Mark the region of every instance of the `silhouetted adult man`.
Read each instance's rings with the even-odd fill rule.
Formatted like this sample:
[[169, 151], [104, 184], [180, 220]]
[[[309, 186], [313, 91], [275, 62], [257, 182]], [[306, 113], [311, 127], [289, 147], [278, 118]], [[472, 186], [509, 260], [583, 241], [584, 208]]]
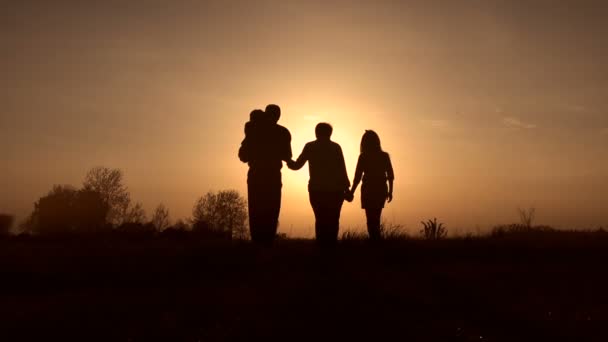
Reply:
[[315, 127], [316, 140], [306, 144], [302, 152], [296, 161], [287, 162], [288, 167], [293, 170], [299, 170], [307, 161], [309, 165], [309, 172], [310, 178], [308, 187], [310, 201], [315, 217], [315, 228], [316, 238], [321, 247], [333, 247], [336, 243], [338, 238], [340, 214], [342, 205], [350, 185], [343, 155], [340, 145], [330, 140], [333, 129], [328, 123], [320, 123]]
[[256, 127], [257, 131], [253, 138], [246, 136], [239, 150], [239, 157], [242, 162], [247, 162], [249, 166], [248, 177], [248, 203], [250, 232], [252, 240], [256, 243], [268, 246], [272, 244], [276, 235], [281, 203], [281, 190], [282, 186], [281, 171], [284, 161], [290, 161], [292, 157], [290, 132], [284, 127], [277, 124], [281, 114], [280, 107], [271, 103], [266, 108], [261, 124]]

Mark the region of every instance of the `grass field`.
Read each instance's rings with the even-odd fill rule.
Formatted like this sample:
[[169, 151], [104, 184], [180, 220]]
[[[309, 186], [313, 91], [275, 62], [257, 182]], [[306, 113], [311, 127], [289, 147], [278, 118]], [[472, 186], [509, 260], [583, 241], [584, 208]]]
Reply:
[[34, 340], [127, 341], [307, 340], [432, 341], [604, 341], [608, 340], [608, 233], [556, 233], [526, 234], [494, 238], [451, 239], [435, 241], [409, 239], [385, 242], [382, 246], [369, 246], [365, 241], [353, 240], [343, 241], [333, 253], [321, 253], [312, 240], [281, 240], [272, 249], [261, 249], [248, 243], [199, 241], [191, 238], [27, 238], [12, 237], [0, 240], [0, 341]]

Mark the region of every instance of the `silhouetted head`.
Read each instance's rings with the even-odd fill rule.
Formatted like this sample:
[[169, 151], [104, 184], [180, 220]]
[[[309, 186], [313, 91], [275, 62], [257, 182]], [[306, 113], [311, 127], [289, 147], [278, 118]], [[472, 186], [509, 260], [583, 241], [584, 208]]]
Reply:
[[318, 140], [329, 140], [332, 134], [333, 130], [332, 126], [328, 123], [318, 123], [315, 129], [315, 134]]
[[360, 148], [360, 153], [369, 153], [382, 152], [381, 144], [380, 139], [377, 133], [372, 130], [366, 130], [362, 137]]
[[254, 109], [250, 114], [250, 121], [253, 122], [257, 122], [262, 121], [264, 115], [264, 111], [263, 111], [260, 109]]
[[267, 104], [265, 111], [267, 115], [268, 113], [269, 118], [272, 122], [277, 123], [279, 120], [281, 114], [281, 110], [279, 106], [275, 104], [269, 104], [268, 106]]

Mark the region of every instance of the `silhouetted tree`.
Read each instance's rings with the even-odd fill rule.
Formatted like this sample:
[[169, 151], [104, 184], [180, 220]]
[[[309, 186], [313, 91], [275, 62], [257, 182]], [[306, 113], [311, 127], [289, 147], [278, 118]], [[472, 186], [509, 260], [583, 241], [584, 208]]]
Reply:
[[100, 193], [90, 190], [80, 189], [76, 195], [76, 199], [73, 203], [72, 209], [74, 213], [74, 220], [75, 228], [81, 231], [88, 231], [88, 232], [104, 230], [110, 227], [109, 226], [106, 219], [108, 214], [109, 208], [107, 204]]
[[107, 220], [110, 224], [119, 225], [125, 222], [129, 222], [130, 216], [130, 208], [131, 202], [130, 195], [127, 188], [123, 183], [123, 174], [121, 170], [117, 169], [111, 169], [104, 167], [95, 167], [86, 174], [83, 186], [84, 190], [91, 190], [100, 193], [108, 205], [109, 209]]
[[130, 205], [122, 220], [122, 224], [129, 224], [133, 223], [138, 224], [144, 224], [147, 220], [147, 216], [142, 204], [139, 202], [132, 206]]
[[34, 211], [26, 221], [24, 226], [28, 231], [45, 234], [72, 232], [88, 232], [101, 230], [106, 227], [106, 219], [109, 208], [100, 193], [90, 190], [78, 190], [71, 186], [65, 186], [55, 185], [51, 191], [45, 196], [39, 199], [35, 204]]
[[13, 216], [5, 214], [0, 214], [0, 236], [4, 235], [8, 235], [12, 226], [14, 218]]
[[158, 231], [162, 231], [168, 227], [169, 227], [170, 223], [169, 216], [169, 210], [161, 203], [155, 210], [155, 211], [151, 220], [151, 223], [155, 226]]
[[534, 207], [530, 207], [532, 208], [524, 209], [518, 208], [518, 212], [520, 217], [520, 221], [523, 226], [528, 229], [532, 228], [536, 213], [536, 209]]
[[226, 190], [215, 193], [210, 191], [204, 196], [198, 199], [193, 209], [193, 231], [211, 236], [228, 238], [245, 239], [248, 237], [246, 223], [247, 215], [245, 199], [235, 190]]

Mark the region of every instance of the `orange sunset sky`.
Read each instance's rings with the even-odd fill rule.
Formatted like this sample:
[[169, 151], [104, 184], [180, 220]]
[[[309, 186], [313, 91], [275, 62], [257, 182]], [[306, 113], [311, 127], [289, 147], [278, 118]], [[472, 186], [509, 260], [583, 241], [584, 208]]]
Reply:
[[[133, 200], [142, 202], [149, 212], [162, 201], [170, 209], [172, 219], [189, 217], [195, 199], [210, 190], [237, 189], [245, 196], [247, 166], [238, 160], [237, 152], [250, 110], [277, 102], [283, 111], [280, 123], [291, 131], [294, 157], [298, 156], [306, 142], [314, 139], [314, 126], [322, 120], [334, 125], [333, 140], [341, 144], [352, 181], [361, 136], [366, 128], [378, 131], [385, 150], [391, 154], [396, 176], [393, 202], [385, 208], [384, 219], [406, 225], [413, 233], [420, 228], [419, 220], [437, 217], [453, 232], [482, 231], [495, 224], [517, 222], [517, 207], [537, 207], [537, 223], [566, 228], [589, 228], [608, 224], [608, 1], [435, 1], [18, 1], [0, 6], [0, 143], [3, 161], [0, 170], [0, 210], [23, 218], [33, 209], [33, 203], [55, 184], [80, 185], [87, 170], [97, 165], [123, 169]], [[292, 171], [283, 168], [283, 202], [279, 230], [294, 236], [312, 236], [314, 222], [306, 189], [308, 170]], [[364, 227], [365, 217], [357, 195], [355, 202], [344, 205], [342, 227]]]

